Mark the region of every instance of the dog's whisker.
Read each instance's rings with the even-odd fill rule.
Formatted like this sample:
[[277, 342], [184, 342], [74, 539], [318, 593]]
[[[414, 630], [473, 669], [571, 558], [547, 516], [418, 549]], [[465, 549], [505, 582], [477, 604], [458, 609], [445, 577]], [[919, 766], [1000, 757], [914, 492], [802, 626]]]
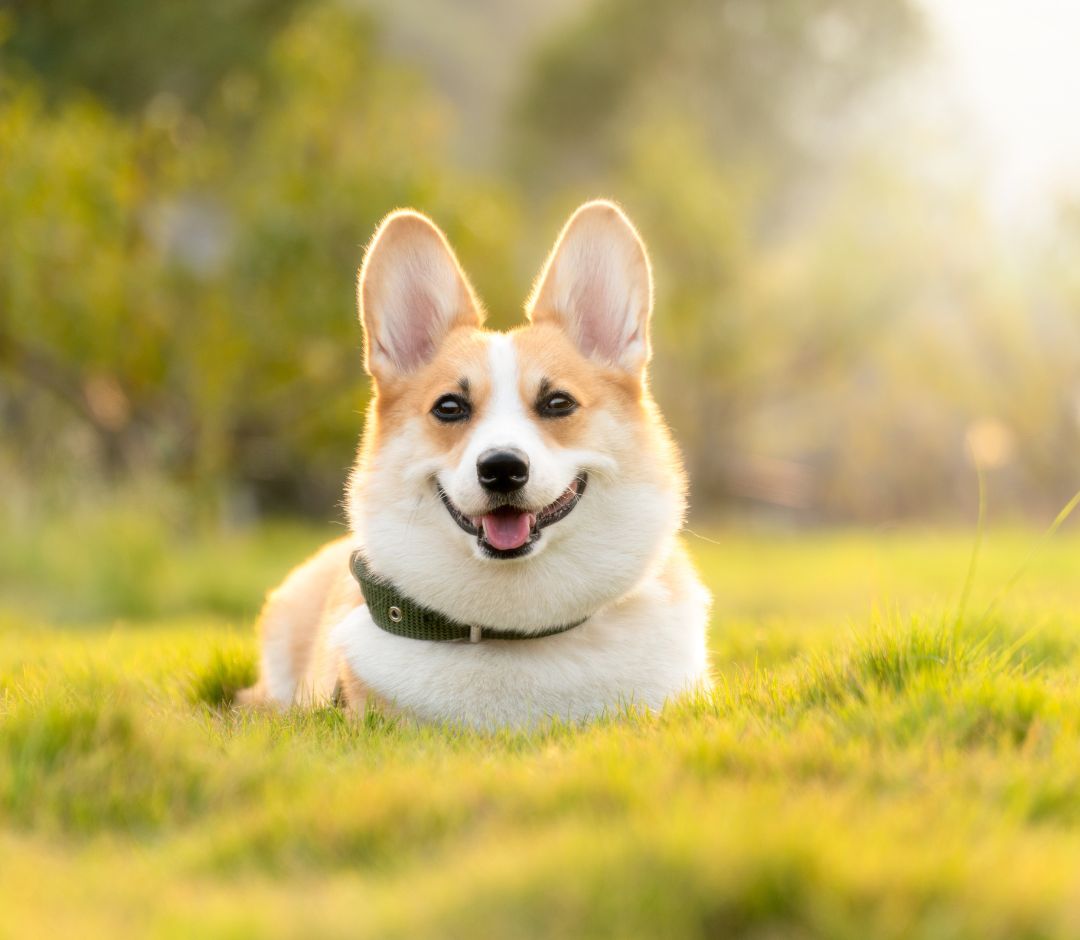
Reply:
[[413, 529], [413, 525], [424, 503], [424, 494], [418, 494], [412, 510], [407, 519], [405, 524], [404, 541], [407, 548]]

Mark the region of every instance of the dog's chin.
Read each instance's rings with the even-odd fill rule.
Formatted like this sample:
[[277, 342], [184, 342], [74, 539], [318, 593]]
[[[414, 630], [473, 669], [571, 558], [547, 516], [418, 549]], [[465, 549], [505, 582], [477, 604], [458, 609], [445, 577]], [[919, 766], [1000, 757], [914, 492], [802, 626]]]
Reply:
[[541, 552], [547, 544], [544, 535], [548, 528], [560, 522], [572, 513], [585, 493], [588, 477], [581, 471], [559, 497], [547, 505], [532, 507], [515, 501], [513, 497], [492, 504], [477, 512], [467, 512], [456, 505], [439, 483], [435, 483], [436, 491], [449, 516], [461, 531], [470, 536], [475, 558], [497, 561], [510, 561], [528, 558]]
[[415, 601], [458, 621], [527, 632], [580, 620], [630, 592], [659, 557], [658, 552], [680, 526], [681, 494], [672, 488], [647, 484], [612, 484], [609, 480], [590, 474], [587, 491], [564, 518], [540, 528], [539, 538], [514, 559], [492, 555], [481, 545], [475, 526], [460, 527], [437, 496], [433, 480], [426, 478], [421, 487], [402, 492], [399, 475], [389, 471], [381, 478], [386, 496], [371, 488], [353, 516], [354, 530], [373, 570]]

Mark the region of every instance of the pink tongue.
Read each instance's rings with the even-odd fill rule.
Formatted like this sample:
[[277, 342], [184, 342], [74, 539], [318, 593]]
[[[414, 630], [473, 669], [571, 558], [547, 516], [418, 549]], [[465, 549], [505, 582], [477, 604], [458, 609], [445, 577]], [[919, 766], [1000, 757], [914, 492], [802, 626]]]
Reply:
[[495, 548], [502, 551], [517, 549], [524, 545], [529, 539], [534, 518], [532, 513], [503, 510], [482, 516], [482, 523], [485, 539]]

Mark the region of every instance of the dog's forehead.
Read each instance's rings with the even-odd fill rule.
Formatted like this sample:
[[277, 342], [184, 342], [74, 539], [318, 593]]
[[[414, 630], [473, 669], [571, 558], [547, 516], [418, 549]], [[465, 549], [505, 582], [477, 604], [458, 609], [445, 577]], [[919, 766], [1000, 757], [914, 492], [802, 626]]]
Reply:
[[545, 381], [563, 381], [588, 382], [595, 370], [579, 353], [562, 331], [547, 325], [529, 326], [504, 333], [477, 329], [459, 329], [451, 333], [422, 375], [424, 389], [451, 391], [456, 387], [466, 386], [469, 396], [474, 399], [484, 398], [497, 390], [516, 386], [521, 394], [532, 397], [538, 385]]
[[[530, 324], [504, 333], [476, 328], [461, 328], [451, 331], [428, 366], [389, 389], [381, 390], [379, 405], [380, 430], [392, 433], [420, 414], [427, 414], [435, 401], [447, 394], [459, 394], [470, 401], [477, 419], [497, 418], [515, 421], [528, 421], [541, 427], [545, 437], [567, 446], [585, 432], [584, 422], [540, 420], [536, 413], [536, 403], [546, 388], [568, 394], [586, 410], [616, 411], [629, 421], [644, 417], [640, 409], [641, 387], [628, 373], [598, 363], [582, 354], [562, 329], [550, 324]], [[426, 422], [426, 432], [442, 449], [455, 449], [468, 428], [452, 423]]]

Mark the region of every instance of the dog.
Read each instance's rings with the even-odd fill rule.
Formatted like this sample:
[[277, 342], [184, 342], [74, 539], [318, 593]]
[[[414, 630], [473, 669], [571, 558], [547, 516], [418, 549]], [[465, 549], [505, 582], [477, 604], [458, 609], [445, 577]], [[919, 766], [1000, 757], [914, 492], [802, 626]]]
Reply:
[[653, 289], [650, 263], [641, 237], [621, 209], [609, 201], [592, 201], [573, 213], [557, 239], [526, 306], [527, 324], [504, 334], [483, 329], [481, 305], [440, 228], [418, 211], [398, 210], [382, 221], [367, 248], [356, 285], [366, 367], [374, 386], [364, 432], [345, 498], [351, 532], [297, 567], [268, 597], [260, 618], [260, 681], [240, 697], [247, 704], [320, 707], [337, 701], [358, 714], [371, 704], [417, 720], [483, 729], [532, 727], [546, 720], [584, 721], [633, 709], [657, 710], [671, 697], [710, 687], [706, 634], [710, 600], [679, 538], [686, 507], [686, 479], [680, 457], [647, 386]]

